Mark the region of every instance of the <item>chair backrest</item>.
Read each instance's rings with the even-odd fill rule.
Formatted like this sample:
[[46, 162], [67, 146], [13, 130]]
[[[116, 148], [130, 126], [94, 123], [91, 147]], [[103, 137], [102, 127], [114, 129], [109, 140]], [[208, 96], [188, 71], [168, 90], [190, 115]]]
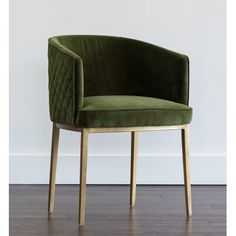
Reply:
[[83, 62], [84, 84], [83, 92], [84, 96], [105, 95], [134, 95], [155, 97], [169, 100], [185, 104], [188, 104], [189, 77], [188, 70], [188, 60], [187, 56], [163, 48], [155, 45], [132, 39], [111, 36], [83, 35], [68, 35], [66, 36], [56, 36], [57, 40], [64, 46], [78, 55], [79, 55]]
[[127, 73], [130, 65], [128, 62], [129, 58], [127, 56], [127, 39], [117, 37], [105, 36], [93, 36], [78, 35], [74, 36], [59, 36], [59, 42], [69, 49], [77, 54], [81, 57], [83, 62], [84, 78], [84, 96], [102, 95], [129, 94], [131, 93], [128, 86], [128, 77]]

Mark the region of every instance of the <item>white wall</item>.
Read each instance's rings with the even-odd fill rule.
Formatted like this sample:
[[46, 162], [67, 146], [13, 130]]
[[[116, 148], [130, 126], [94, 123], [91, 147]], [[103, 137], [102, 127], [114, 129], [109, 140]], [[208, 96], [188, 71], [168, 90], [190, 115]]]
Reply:
[[[191, 68], [190, 104], [194, 110], [190, 136], [192, 179], [192, 183], [225, 183], [226, 134], [225, 105], [226, 82], [225, 61], [225, 0], [219, 0], [98, 0], [42, 0], [38, 1], [26, 0], [10, 0], [10, 144], [10, 183], [47, 183], [48, 178], [51, 129], [51, 123], [49, 119], [47, 81], [47, 40], [51, 35], [72, 34], [103, 34], [123, 36], [139, 39], [187, 54], [190, 58]], [[182, 183], [182, 179], [180, 151], [180, 134], [174, 130], [164, 132], [149, 132], [140, 134], [139, 151], [140, 157], [138, 175], [138, 183]], [[89, 154], [88, 183], [128, 183], [130, 137], [128, 133], [120, 134], [99, 134], [90, 136], [89, 145]], [[58, 183], [78, 183], [79, 169], [79, 148], [80, 134], [63, 131], [61, 137]]]

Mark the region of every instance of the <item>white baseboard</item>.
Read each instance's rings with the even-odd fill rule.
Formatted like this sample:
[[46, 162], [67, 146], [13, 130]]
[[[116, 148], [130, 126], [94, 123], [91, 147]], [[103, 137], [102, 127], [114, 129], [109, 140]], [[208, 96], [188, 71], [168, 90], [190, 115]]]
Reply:
[[[139, 184], [183, 184], [182, 163], [182, 157], [177, 155], [139, 155], [138, 159], [137, 182]], [[89, 156], [87, 178], [87, 184], [129, 184], [130, 161], [130, 157], [127, 155], [90, 155]], [[12, 154], [10, 157], [10, 184], [47, 184], [49, 176], [50, 155], [18, 155]], [[193, 155], [190, 157], [191, 169], [191, 180], [192, 184], [226, 184], [226, 157], [223, 155]], [[75, 155], [60, 155], [58, 160], [57, 181], [58, 184], [79, 184], [79, 156]]]

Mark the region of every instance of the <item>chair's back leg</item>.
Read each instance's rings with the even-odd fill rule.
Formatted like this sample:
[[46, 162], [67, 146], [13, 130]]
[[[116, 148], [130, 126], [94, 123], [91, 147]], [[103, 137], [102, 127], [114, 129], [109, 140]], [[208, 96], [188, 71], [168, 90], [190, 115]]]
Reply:
[[81, 136], [81, 146], [80, 165], [80, 189], [79, 208], [79, 224], [82, 225], [84, 224], [85, 218], [85, 213], [86, 195], [86, 183], [87, 165], [88, 147], [88, 132], [86, 129], [82, 129]]
[[185, 186], [185, 192], [186, 210], [187, 216], [191, 216], [192, 214], [192, 207], [191, 194], [191, 190], [190, 173], [189, 154], [189, 132], [187, 124], [185, 128], [181, 130], [182, 140], [182, 144], [183, 162], [184, 182]]
[[53, 212], [54, 207], [55, 189], [56, 171], [57, 163], [58, 149], [59, 137], [60, 129], [55, 126], [55, 124], [53, 124], [52, 133], [51, 153], [50, 174], [49, 187], [48, 206], [48, 212], [51, 213]]
[[137, 151], [138, 137], [138, 133], [134, 131], [132, 131], [131, 134], [131, 163], [130, 180], [130, 205], [131, 207], [135, 205], [136, 193], [136, 178], [137, 160]]

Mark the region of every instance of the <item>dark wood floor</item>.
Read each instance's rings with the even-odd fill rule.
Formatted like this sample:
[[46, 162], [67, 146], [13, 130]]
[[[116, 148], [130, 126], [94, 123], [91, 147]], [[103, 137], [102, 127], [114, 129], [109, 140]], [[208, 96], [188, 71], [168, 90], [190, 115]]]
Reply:
[[48, 186], [44, 185], [10, 185], [10, 236], [31, 236], [42, 235], [73, 236], [77, 235], [90, 236], [144, 235], [145, 236], [153, 235], [162, 236], [226, 236], [226, 187], [222, 186], [192, 186], [193, 210], [193, 216], [188, 220], [185, 215], [184, 190], [182, 186], [138, 186], [136, 206], [130, 210], [129, 205], [129, 186], [88, 186], [87, 195], [86, 221], [83, 227], [78, 226], [78, 186], [72, 185], [63, 185], [57, 186], [56, 192], [55, 209], [54, 213], [48, 217], [47, 210], [47, 198]]

